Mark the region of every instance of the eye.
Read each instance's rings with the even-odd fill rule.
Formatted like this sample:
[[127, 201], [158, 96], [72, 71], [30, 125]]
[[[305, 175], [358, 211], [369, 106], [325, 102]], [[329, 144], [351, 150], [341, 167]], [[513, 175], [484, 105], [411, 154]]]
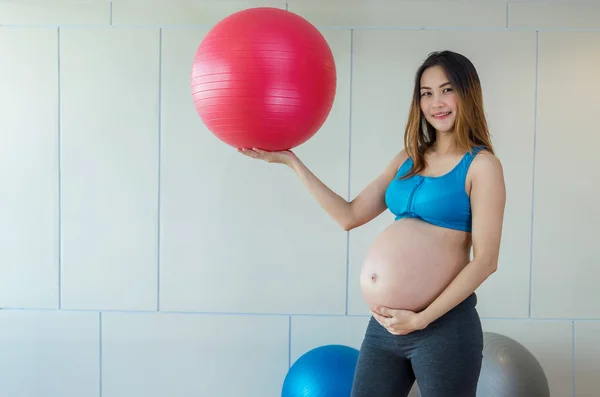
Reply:
[[446, 88], [445, 87], [444, 92], [450, 92], [454, 90], [451, 88]]
[[420, 95], [423, 96], [421, 97], [426, 96], [431, 94], [428, 92], [424, 92]]

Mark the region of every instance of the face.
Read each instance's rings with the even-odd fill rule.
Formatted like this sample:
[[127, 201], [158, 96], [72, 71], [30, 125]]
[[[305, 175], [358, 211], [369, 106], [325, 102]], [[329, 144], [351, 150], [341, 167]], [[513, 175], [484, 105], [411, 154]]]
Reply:
[[420, 104], [421, 110], [428, 122], [439, 132], [452, 132], [455, 123], [457, 110], [457, 100], [456, 95], [442, 67], [438, 66], [434, 66], [425, 70], [421, 77], [420, 86]]

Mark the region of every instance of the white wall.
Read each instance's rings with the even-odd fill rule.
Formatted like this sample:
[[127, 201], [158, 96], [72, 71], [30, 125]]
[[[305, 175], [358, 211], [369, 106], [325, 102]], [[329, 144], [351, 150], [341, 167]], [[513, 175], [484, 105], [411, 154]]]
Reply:
[[309, 349], [329, 342], [359, 346], [368, 317], [358, 286], [359, 266], [370, 242], [393, 217], [388, 213], [348, 235], [326, 216], [288, 168], [244, 158], [209, 134], [194, 111], [188, 84], [194, 50], [211, 25], [231, 12], [255, 5], [272, 5], [300, 13], [322, 29], [337, 58], [339, 85], [335, 106], [323, 130], [296, 152], [318, 176], [339, 193], [350, 198], [378, 173], [400, 148], [414, 70], [430, 51], [448, 48], [464, 53], [475, 62], [483, 81], [486, 109], [498, 155], [505, 166], [508, 200], [499, 270], [479, 291], [479, 308], [486, 330], [504, 333], [525, 344], [540, 360], [550, 380], [552, 397], [596, 397], [600, 388], [600, 297], [598, 286], [600, 249], [597, 241], [599, 178], [597, 119], [600, 101], [600, 3], [441, 2], [269, 1], [165, 1], [157, 3], [119, 1], [0, 3], [0, 75], [0, 308], [0, 391], [10, 397], [101, 397], [278, 396], [288, 365]]

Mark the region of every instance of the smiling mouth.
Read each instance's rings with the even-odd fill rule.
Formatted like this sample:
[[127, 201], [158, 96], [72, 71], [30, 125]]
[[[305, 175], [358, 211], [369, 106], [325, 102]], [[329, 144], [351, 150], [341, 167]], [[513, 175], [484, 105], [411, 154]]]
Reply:
[[437, 113], [433, 114], [433, 117], [437, 119], [441, 119], [446, 117], [452, 113], [450, 112], [439, 112], [441, 113]]

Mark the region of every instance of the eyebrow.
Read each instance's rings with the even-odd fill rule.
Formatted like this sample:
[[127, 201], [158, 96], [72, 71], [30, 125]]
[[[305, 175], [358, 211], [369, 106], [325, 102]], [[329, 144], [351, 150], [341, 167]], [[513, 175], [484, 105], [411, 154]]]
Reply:
[[[450, 82], [446, 82], [444, 83], [439, 86], [440, 88], [446, 86], [446, 85], [450, 85]], [[419, 89], [430, 89], [432, 88], [425, 86], [423, 86]]]

